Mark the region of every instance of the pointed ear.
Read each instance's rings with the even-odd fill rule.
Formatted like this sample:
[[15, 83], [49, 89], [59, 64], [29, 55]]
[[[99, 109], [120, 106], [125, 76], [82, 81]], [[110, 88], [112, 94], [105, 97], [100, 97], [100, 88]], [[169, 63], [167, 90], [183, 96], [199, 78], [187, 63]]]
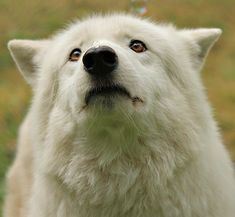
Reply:
[[35, 84], [36, 78], [37, 65], [38, 59], [43, 50], [45, 49], [48, 43], [48, 41], [44, 40], [12, 40], [8, 42], [8, 48], [18, 68], [27, 82], [32, 86], [36, 85]]
[[220, 36], [222, 32], [222, 30], [218, 28], [199, 28], [201, 29], [187, 30], [182, 30], [181, 33], [183, 36], [188, 38], [198, 45], [199, 48], [197, 52], [198, 61], [196, 62], [200, 64], [200, 67], [204, 62], [205, 58], [206, 58], [208, 53], [214, 44], [218, 39]]

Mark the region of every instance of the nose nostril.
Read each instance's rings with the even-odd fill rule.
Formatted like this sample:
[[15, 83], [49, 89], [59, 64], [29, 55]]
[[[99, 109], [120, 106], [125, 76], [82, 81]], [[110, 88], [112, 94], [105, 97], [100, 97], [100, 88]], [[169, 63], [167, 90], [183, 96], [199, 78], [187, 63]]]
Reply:
[[84, 56], [83, 60], [84, 66], [88, 69], [90, 69], [94, 67], [95, 63], [95, 61], [92, 54], [86, 54], [88, 55]]
[[116, 54], [109, 51], [103, 51], [102, 56], [103, 62], [108, 65], [112, 66], [116, 64], [117, 60], [117, 58]]

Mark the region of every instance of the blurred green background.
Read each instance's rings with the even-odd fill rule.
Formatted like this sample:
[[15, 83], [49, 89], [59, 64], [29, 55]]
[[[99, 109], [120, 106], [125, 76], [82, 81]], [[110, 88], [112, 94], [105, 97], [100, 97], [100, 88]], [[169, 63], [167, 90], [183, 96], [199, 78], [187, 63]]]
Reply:
[[[27, 0], [0, 0], [0, 215], [1, 217], [4, 191], [4, 179], [6, 171], [14, 157], [17, 132], [19, 125], [27, 111], [30, 102], [31, 92], [29, 87], [23, 80], [12, 61], [6, 46], [8, 40], [15, 38], [37, 39], [47, 37], [73, 19], [82, 17], [95, 12], [125, 11], [127, 12], [134, 9], [135, 5], [131, 3], [131, 0]], [[223, 35], [212, 50], [204, 67], [202, 74], [209, 98], [214, 108], [214, 112], [223, 136], [224, 141], [234, 161], [235, 159], [235, 0], [148, 0], [146, 4], [147, 12], [145, 16], [157, 21], [171, 22], [182, 28], [211, 27], [218, 27], [223, 29]]]

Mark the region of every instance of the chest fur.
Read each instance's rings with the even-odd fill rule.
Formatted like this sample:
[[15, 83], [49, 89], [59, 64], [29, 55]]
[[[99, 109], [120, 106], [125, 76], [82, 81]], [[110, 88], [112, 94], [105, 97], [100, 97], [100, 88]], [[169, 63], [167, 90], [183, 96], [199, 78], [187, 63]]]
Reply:
[[[153, 167], [152, 162], [147, 162], [145, 167], [139, 162], [129, 162], [124, 161], [120, 162], [114, 162], [107, 168], [101, 168], [96, 164], [91, 165], [88, 168], [89, 163], [87, 162], [84, 167], [80, 167], [78, 172], [72, 175], [71, 171], [64, 175], [63, 182], [67, 182], [65, 186], [71, 202], [74, 203], [74, 212], [81, 213], [81, 216], [102, 216], [106, 217], [129, 216], [148, 216], [147, 213], [149, 213], [149, 216], [153, 216], [153, 213], [159, 213], [160, 211], [159, 202], [160, 196], [157, 189], [159, 189], [159, 175], [156, 168]], [[70, 205], [66, 207], [71, 207], [71, 204]]]

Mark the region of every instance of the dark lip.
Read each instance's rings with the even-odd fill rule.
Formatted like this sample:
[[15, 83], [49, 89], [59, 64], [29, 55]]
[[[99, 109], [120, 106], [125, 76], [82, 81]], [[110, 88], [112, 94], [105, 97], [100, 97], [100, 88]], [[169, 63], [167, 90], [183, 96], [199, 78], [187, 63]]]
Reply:
[[98, 86], [93, 88], [88, 91], [85, 97], [85, 101], [86, 105], [88, 105], [92, 97], [94, 97], [100, 95], [105, 95], [109, 96], [120, 95], [125, 96], [129, 98], [132, 98], [131, 95], [128, 90], [124, 87], [120, 85], [116, 84], [115, 85], [103, 86]]

